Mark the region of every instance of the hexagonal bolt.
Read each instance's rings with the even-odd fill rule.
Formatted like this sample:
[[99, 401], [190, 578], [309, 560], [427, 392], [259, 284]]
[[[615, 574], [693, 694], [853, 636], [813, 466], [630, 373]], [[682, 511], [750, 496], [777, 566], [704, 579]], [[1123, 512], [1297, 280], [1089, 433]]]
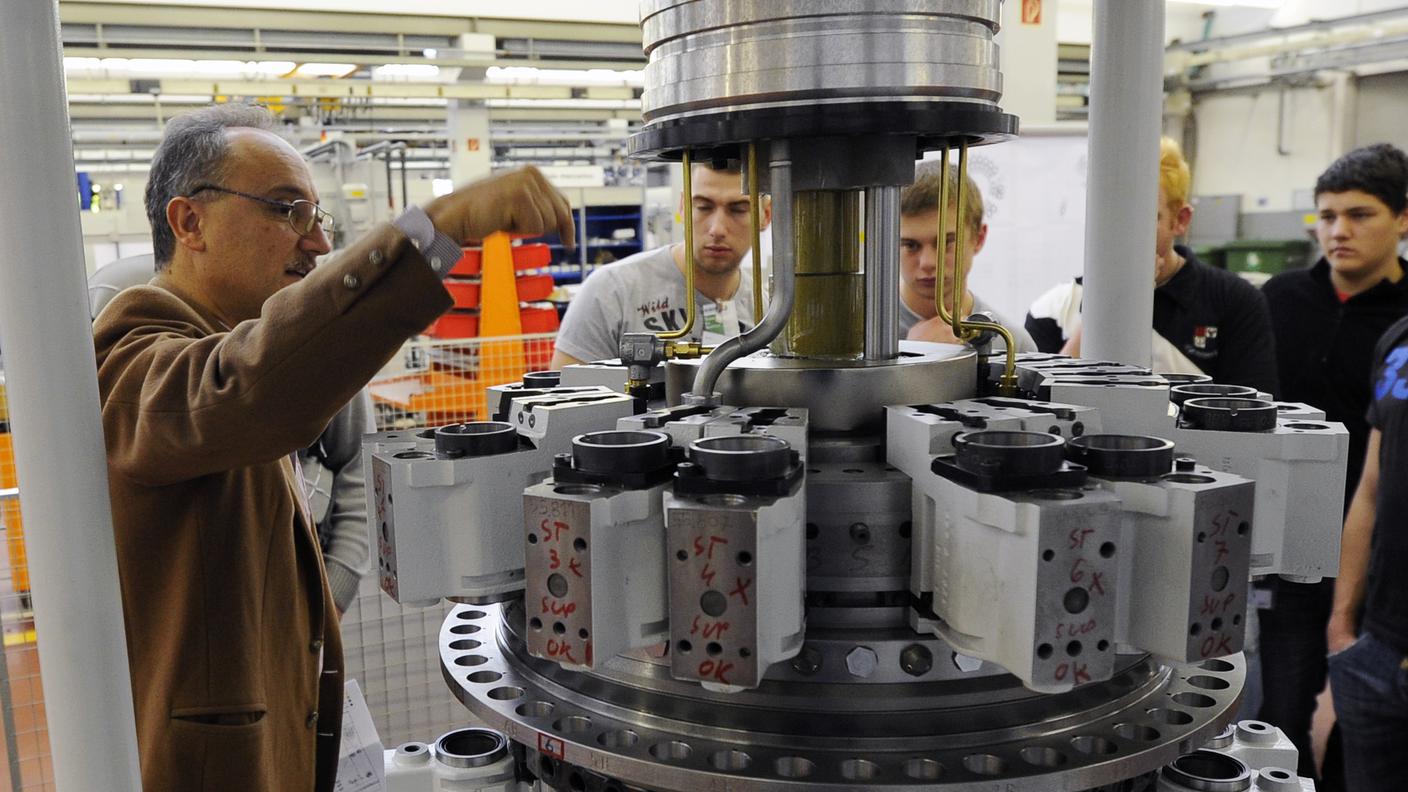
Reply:
[[953, 663], [958, 670], [964, 673], [970, 673], [978, 670], [981, 666], [983, 661], [954, 651], [952, 657]]
[[804, 645], [798, 654], [790, 662], [791, 667], [800, 675], [809, 676], [816, 674], [821, 669], [823, 662], [823, 657], [820, 651], [810, 645]]
[[862, 522], [852, 523], [849, 529], [849, 533], [852, 540], [858, 544], [868, 544], [871, 539], [871, 532], [868, 525]]
[[900, 656], [900, 666], [907, 674], [917, 677], [924, 675], [932, 669], [933, 663], [932, 652], [926, 647], [920, 644], [911, 644], [904, 649]]
[[878, 666], [878, 657], [875, 651], [866, 646], [857, 646], [848, 652], [845, 658], [846, 667], [851, 675], [861, 678], [867, 678], [873, 675]]

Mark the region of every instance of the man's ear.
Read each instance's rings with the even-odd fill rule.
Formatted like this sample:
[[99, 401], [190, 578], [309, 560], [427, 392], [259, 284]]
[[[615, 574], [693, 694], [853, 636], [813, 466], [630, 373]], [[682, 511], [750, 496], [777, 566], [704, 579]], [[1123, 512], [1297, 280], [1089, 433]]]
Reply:
[[169, 201], [166, 208], [166, 219], [178, 245], [194, 251], [203, 252], [207, 249], [203, 231], [203, 206], [184, 196], [177, 196]]
[[765, 230], [770, 225], [772, 204], [771, 197], [765, 195], [760, 197], [762, 204], [760, 212], [760, 226], [759, 230]]
[[1187, 232], [1189, 228], [1193, 214], [1193, 207], [1186, 203], [1181, 206], [1176, 215], [1175, 222], [1175, 237], [1183, 237]]
[[973, 236], [974, 256], [983, 249], [988, 232], [988, 225], [984, 222], [978, 229], [976, 234]]

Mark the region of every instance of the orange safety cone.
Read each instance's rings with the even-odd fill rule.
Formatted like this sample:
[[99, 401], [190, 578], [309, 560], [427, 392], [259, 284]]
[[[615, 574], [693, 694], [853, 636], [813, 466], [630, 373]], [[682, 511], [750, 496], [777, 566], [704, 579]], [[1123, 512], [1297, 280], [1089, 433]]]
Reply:
[[478, 391], [474, 398], [475, 415], [480, 420], [487, 420], [487, 387], [520, 381], [526, 370], [525, 355], [511, 239], [507, 233], [499, 232], [491, 235], [483, 241], [479, 334], [481, 338], [479, 352]]

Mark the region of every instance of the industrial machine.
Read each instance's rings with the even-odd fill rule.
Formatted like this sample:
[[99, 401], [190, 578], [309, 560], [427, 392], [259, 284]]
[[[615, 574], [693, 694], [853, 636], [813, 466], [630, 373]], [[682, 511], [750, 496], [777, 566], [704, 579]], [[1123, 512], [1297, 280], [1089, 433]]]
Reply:
[[[495, 420], [372, 437], [365, 453], [384, 589], [405, 603], [454, 598], [440, 641], [443, 674], [454, 695], [511, 743], [521, 779], [559, 790], [1118, 790], [1254, 788], [1246, 765], [1233, 780], [1218, 760], [1180, 759], [1222, 734], [1241, 695], [1248, 576], [1276, 572], [1312, 579], [1333, 573], [1347, 434], [1311, 408], [1114, 363], [1014, 354], [1010, 333], [992, 322], [936, 309], [968, 346], [897, 341], [899, 195], [925, 151], [966, 168], [968, 148], [1014, 136], [1018, 120], [999, 109], [998, 0], [782, 0], [760, 3], [643, 0], [642, 25], [648, 58], [643, 129], [631, 142], [637, 157], [740, 165], [749, 194], [772, 196], [774, 268], [770, 302], [757, 327], [708, 351], [679, 334], [627, 334], [620, 358], [489, 390]], [[963, 235], [961, 195], [941, 200], [937, 236]], [[939, 292], [963, 293], [962, 272], [941, 274]], [[1181, 775], [1158, 772], [1177, 759]]]

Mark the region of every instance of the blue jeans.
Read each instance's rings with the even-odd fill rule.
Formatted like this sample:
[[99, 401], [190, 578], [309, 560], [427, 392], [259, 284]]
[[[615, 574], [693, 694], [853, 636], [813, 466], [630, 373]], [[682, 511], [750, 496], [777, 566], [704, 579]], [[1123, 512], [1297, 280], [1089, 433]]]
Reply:
[[1401, 792], [1408, 789], [1408, 657], [1366, 632], [1348, 648], [1329, 657], [1328, 662], [1336, 714], [1343, 734], [1346, 787], [1355, 792]]

